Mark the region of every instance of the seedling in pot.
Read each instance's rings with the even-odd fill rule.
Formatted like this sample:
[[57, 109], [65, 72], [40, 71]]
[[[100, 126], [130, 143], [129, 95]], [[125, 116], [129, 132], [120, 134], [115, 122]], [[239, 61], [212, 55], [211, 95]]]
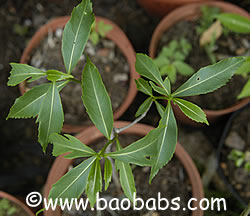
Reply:
[[[53, 144], [53, 155], [57, 156], [67, 153], [65, 159], [88, 158], [64, 175], [52, 188], [49, 195], [53, 200], [79, 198], [84, 191], [87, 195], [92, 207], [95, 203], [97, 193], [102, 191], [103, 187], [102, 171], [99, 160], [105, 160], [104, 173], [105, 190], [107, 189], [112, 178], [119, 172], [120, 183], [125, 195], [132, 201], [136, 189], [131, 165], [146, 166], [152, 167], [149, 182], [157, 175], [158, 171], [170, 161], [174, 154], [177, 141], [177, 126], [171, 103], [177, 104], [185, 115], [197, 122], [208, 123], [206, 116], [200, 107], [181, 98], [183, 97], [204, 94], [214, 91], [224, 85], [245, 61], [244, 57], [229, 58], [213, 65], [202, 68], [190, 77], [186, 82], [173, 92], [171, 90], [171, 84], [168, 77], [163, 79], [157, 66], [149, 56], [137, 53], [135, 67], [137, 71], [143, 78], [138, 79], [136, 83], [138, 90], [144, 93], [149, 97], [141, 104], [136, 114], [137, 118], [130, 124], [122, 128], [115, 128], [111, 101], [98, 70], [88, 57], [83, 71], [81, 80], [76, 80], [71, 73], [82, 54], [89, 36], [94, 17], [90, 0], [83, 0], [73, 11], [71, 17], [64, 29], [62, 43], [62, 53], [67, 73], [55, 70], [42, 71], [29, 65], [13, 63], [8, 85], [15, 86], [25, 80], [31, 82], [41, 77], [47, 77], [49, 83], [39, 85], [34, 87], [16, 100], [7, 118], [37, 118], [38, 127], [38, 139], [45, 153], [48, 143]], [[82, 101], [92, 122], [108, 141], [100, 151], [96, 152], [76, 138], [68, 134], [60, 135], [64, 119], [64, 115], [59, 92], [66, 85], [71, 81], [82, 84]], [[147, 113], [154, 102], [161, 118], [157, 128], [151, 131], [144, 137], [124, 148], [120, 145], [119, 138], [120, 133], [140, 121]], [[164, 108], [158, 100], [167, 100], [167, 104]], [[111, 145], [115, 145], [116, 149], [111, 151]], [[115, 163], [116, 172], [111, 169]], [[154, 94], [159, 93], [163, 96], [158, 96]]]
[[0, 199], [0, 215], [12, 216], [13, 215], [17, 213], [18, 213], [18, 209], [12, 204], [11, 203], [8, 199], [2, 198], [4, 199]]
[[[200, 8], [202, 12], [202, 17], [200, 23], [201, 27], [196, 30], [201, 34], [200, 45], [205, 47], [207, 54], [211, 61], [211, 63], [215, 63], [217, 61], [214, 52], [216, 44], [216, 41], [223, 33], [227, 35], [230, 32], [241, 34], [250, 34], [250, 19], [237, 14], [229, 13], [220, 13], [216, 8], [204, 6]], [[250, 78], [249, 80], [250, 57], [242, 66], [235, 74], [241, 75], [248, 80], [241, 92], [238, 96], [238, 99], [242, 99], [242, 98], [250, 96]], [[249, 55], [249, 52], [246, 52], [246, 55]], [[209, 11], [211, 12], [209, 16]]]
[[95, 22], [92, 24], [90, 36], [89, 37], [91, 41], [94, 45], [97, 45], [99, 42], [101, 36], [103, 38], [106, 37], [107, 33], [111, 31], [113, 27], [111, 25], [107, 24], [104, 23], [104, 21], [100, 21], [97, 23]]
[[235, 162], [235, 166], [237, 167], [241, 167], [244, 166], [244, 169], [249, 172], [250, 172], [250, 152], [248, 151], [244, 152], [234, 149], [233, 149], [228, 156], [229, 161], [230, 160], [233, 160]]
[[193, 74], [194, 72], [193, 68], [184, 62], [187, 57], [189, 54], [192, 48], [191, 44], [184, 38], [181, 38], [180, 41], [174, 40], [170, 41], [168, 45], [162, 47], [162, 48], [158, 56], [154, 60], [154, 62], [158, 67], [162, 76], [168, 76], [171, 82], [171, 83], [175, 83], [176, 81], [177, 72], [184, 76], [189, 76]]

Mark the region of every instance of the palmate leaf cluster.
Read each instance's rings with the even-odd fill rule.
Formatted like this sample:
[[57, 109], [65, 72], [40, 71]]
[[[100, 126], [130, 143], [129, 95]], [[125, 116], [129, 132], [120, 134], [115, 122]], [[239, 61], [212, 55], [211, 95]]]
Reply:
[[[54, 184], [48, 197], [54, 199], [60, 198], [62, 199], [79, 198], [84, 191], [88, 197], [92, 207], [96, 201], [96, 193], [103, 191], [103, 178], [105, 183], [104, 187], [106, 191], [112, 178], [113, 165], [119, 174], [121, 186], [126, 196], [132, 201], [133, 195], [136, 191], [135, 183], [131, 167], [132, 164], [140, 166], [151, 166], [150, 183], [161, 168], [173, 157], [177, 141], [177, 126], [172, 106], [176, 103], [184, 114], [195, 121], [208, 124], [205, 113], [198, 106], [180, 98], [183, 97], [209, 93], [222, 86], [232, 77], [234, 73], [245, 61], [244, 57], [231, 58], [201, 69], [175, 91], [171, 92], [171, 83], [167, 76], [164, 81], [157, 66], [147, 55], [137, 53], [135, 66], [137, 71], [141, 76], [136, 82], [138, 90], [145, 93], [148, 97], [139, 108], [136, 114], [137, 117], [145, 114], [154, 103], [161, 117], [158, 127], [152, 130], [144, 137], [125, 147], [120, 146], [118, 129], [114, 127], [113, 113], [110, 98], [97, 68], [88, 58], [82, 73], [81, 83], [82, 91], [82, 100], [88, 114], [93, 123], [106, 139], [106, 143], [100, 151], [96, 152], [76, 138], [68, 134], [60, 135], [64, 117], [59, 91], [69, 82], [75, 80], [71, 73], [78, 61], [83, 51], [89, 36], [92, 24], [94, 20], [90, 0], [83, 0], [73, 11], [70, 20], [65, 27], [63, 35], [62, 50], [66, 73], [54, 70], [50, 70], [45, 72], [27, 65], [12, 63], [12, 70], [8, 84], [14, 86], [25, 80], [33, 81], [43, 76], [47, 76], [49, 83], [42, 84], [33, 88], [16, 100], [10, 111], [8, 118], [36, 118], [39, 125], [39, 140], [45, 152], [48, 143], [53, 144], [53, 155], [57, 156], [67, 153], [65, 159], [87, 158], [84, 161], [64, 175], [58, 182]], [[107, 147], [115, 143], [115, 152], [106, 152]], [[105, 160], [103, 173], [100, 164], [100, 160]], [[158, 100], [167, 100], [165, 108]], [[163, 95], [155, 97], [155, 93]]]

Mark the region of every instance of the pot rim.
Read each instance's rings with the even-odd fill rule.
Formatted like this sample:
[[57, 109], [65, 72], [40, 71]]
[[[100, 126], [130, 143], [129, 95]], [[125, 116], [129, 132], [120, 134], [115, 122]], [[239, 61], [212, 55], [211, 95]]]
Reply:
[[22, 202], [13, 196], [3, 191], [0, 191], [0, 198], [4, 198], [14, 203], [24, 210], [29, 216], [34, 216], [34, 213]]
[[[136, 71], [134, 66], [136, 60], [134, 48], [128, 39], [126, 35], [117, 24], [105, 18], [96, 15], [96, 22], [102, 21], [106, 24], [112, 25], [113, 26], [112, 30], [107, 33], [106, 38], [113, 41], [116, 45], [121, 51], [126, 59], [129, 65], [130, 71], [129, 75], [130, 75], [128, 87], [128, 92], [119, 108], [114, 112], [114, 119], [118, 119], [128, 108], [133, 101], [137, 93], [137, 89], [134, 80], [140, 77]], [[40, 27], [36, 33], [35, 33], [31, 39], [23, 52], [21, 57], [20, 62], [24, 64], [28, 63], [31, 54], [34, 49], [39, 46], [40, 42], [48, 35], [49, 31], [55, 31], [59, 28], [63, 28], [69, 20], [71, 16], [64, 16], [62, 17], [54, 18], [44, 25]], [[63, 132], [72, 133], [77, 133], [83, 130], [88, 127], [85, 125], [79, 125], [63, 124]], [[25, 93], [25, 81], [19, 84], [19, 90], [22, 95]]]
[[225, 140], [231, 129], [234, 121], [244, 109], [250, 108], [250, 101], [249, 103], [240, 109], [233, 113], [232, 114], [228, 120], [225, 126], [221, 137], [219, 143], [216, 154], [216, 158], [217, 170], [220, 176], [231, 193], [243, 206], [247, 206], [247, 202], [243, 199], [237, 191], [231, 184], [225, 175], [223, 170], [221, 166], [220, 165], [221, 154], [225, 141]]
[[[198, 18], [200, 15], [200, 7], [203, 5], [213, 6], [218, 7], [222, 9], [222, 11], [227, 12], [236, 13], [249, 18], [250, 19], [249, 13], [243, 9], [235, 5], [226, 2], [216, 1], [204, 1], [206, 2], [194, 3], [185, 5], [174, 10], [164, 17], [157, 26], [153, 34], [152, 38], [150, 42], [149, 50], [149, 54], [151, 58], [155, 58], [157, 46], [162, 35], [169, 28], [176, 24], [178, 22], [184, 20], [192, 20]], [[206, 114], [212, 121], [216, 118], [233, 112], [239, 109], [245, 105], [250, 102], [250, 97], [238, 101], [233, 105], [227, 108], [219, 110], [211, 110], [203, 109]], [[196, 125], [198, 124], [192, 122], [188, 118], [185, 122], [189, 122], [189, 124]]]
[[[184, 167], [186, 171], [192, 186], [192, 197], [198, 198], [196, 200], [201, 200], [204, 196], [203, 187], [201, 179], [198, 171], [192, 160], [188, 154], [181, 145], [177, 142], [175, 154], [180, 161]], [[51, 188], [53, 184], [57, 181], [67, 172], [69, 165], [71, 165], [73, 160], [65, 159], [62, 154], [61, 156], [57, 157], [52, 166], [49, 173], [46, 183], [44, 193], [44, 197], [48, 197]], [[87, 145], [91, 144], [97, 139], [103, 137], [100, 131], [94, 126], [90, 126], [89, 128], [85, 130], [81, 133], [76, 136], [80, 140]], [[135, 134], [140, 136], [144, 136], [150, 131], [155, 128], [148, 125], [138, 123], [122, 132], [120, 134]], [[199, 206], [196, 202], [193, 207], [197, 207], [197, 211], [192, 211], [192, 216], [203, 216], [203, 211], [199, 207]], [[129, 124], [131, 122], [121, 121], [117, 121], [113, 124], [118, 128], [123, 127]], [[51, 216], [51, 210], [45, 211], [44, 216]], [[61, 215], [59, 207], [55, 210], [57, 214], [53, 213], [55, 215]]]

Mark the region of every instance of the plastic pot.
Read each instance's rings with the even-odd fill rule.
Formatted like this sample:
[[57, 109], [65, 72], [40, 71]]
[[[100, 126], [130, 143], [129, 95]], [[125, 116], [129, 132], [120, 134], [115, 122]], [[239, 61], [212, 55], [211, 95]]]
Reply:
[[2, 191], [0, 191], [0, 198], [6, 199], [14, 203], [20, 207], [26, 214], [30, 216], [34, 216], [34, 213], [23, 203], [19, 200], [13, 196], [9, 194]]
[[[112, 30], [107, 33], [106, 38], [113, 41], [119, 48], [127, 60], [130, 68], [130, 75], [129, 88], [126, 96], [123, 102], [119, 108], [115, 111], [114, 116], [115, 120], [119, 118], [127, 109], [130, 105], [135, 97], [137, 93], [137, 89], [134, 80], [139, 78], [139, 74], [136, 71], [134, 66], [136, 58], [135, 57], [135, 52], [130, 42], [124, 32], [114, 23], [108, 19], [96, 16], [96, 22], [102, 21], [106, 24], [112, 25], [113, 26]], [[30, 41], [22, 54], [20, 62], [26, 64], [29, 62], [30, 56], [35, 48], [39, 46], [40, 42], [47, 36], [49, 31], [55, 31], [59, 28], [63, 28], [66, 24], [70, 18], [69, 16], [62, 17], [56, 18], [52, 20], [40, 28], [34, 35]], [[64, 124], [63, 128], [63, 132], [70, 133], [77, 133], [81, 131], [87, 127], [83, 125], [76, 125]], [[21, 94], [24, 94], [26, 90], [26, 82], [22, 82], [19, 86], [19, 91], [20, 89]], [[62, 53], [57, 53], [60, 55]]]
[[206, 0], [137, 0], [140, 5], [149, 13], [155, 16], [160, 17], [164, 16], [165, 15], [169, 12], [173, 10], [178, 7], [192, 3], [201, 3], [205, 1]]
[[[188, 154], [181, 145], [177, 143], [175, 155], [182, 164], [188, 176], [191, 183], [192, 189], [192, 197], [196, 198], [200, 201], [204, 196], [203, 188], [200, 176], [198, 171], [192, 160]], [[48, 176], [47, 181], [45, 186], [44, 197], [48, 197], [51, 186], [55, 183], [68, 171], [68, 167], [73, 163], [73, 160], [69, 160], [62, 157], [64, 156], [58, 156], [54, 162]], [[92, 144], [92, 143], [103, 136], [93, 125], [76, 136], [79, 139], [84, 143], [88, 145]], [[155, 129], [151, 126], [141, 124], [137, 124], [133, 126], [122, 132], [124, 134], [132, 134], [141, 136], [145, 136], [150, 130]], [[44, 212], [44, 216], [61, 216], [61, 212], [58, 207], [55, 212], [50, 210]], [[198, 208], [198, 206], [194, 205], [198, 210], [192, 212], [192, 216], [203, 216], [203, 211]], [[114, 126], [118, 128], [126, 126], [130, 122], [117, 121]]]
[[217, 151], [216, 157], [217, 167], [218, 172], [220, 176], [224, 182], [228, 189], [231, 193], [243, 206], [247, 206], [247, 202], [242, 198], [235, 188], [231, 185], [229, 181], [225, 175], [223, 170], [221, 166], [220, 165], [221, 155], [224, 145], [226, 139], [232, 127], [234, 121], [240, 113], [244, 110], [248, 108], [249, 110], [250, 106], [250, 103], [248, 104], [232, 114], [228, 120], [224, 129], [223, 133], [221, 137]]
[[[160, 40], [164, 32], [177, 23], [184, 20], [193, 20], [198, 19], [201, 15], [200, 7], [205, 4], [205, 5], [212, 6], [220, 8], [224, 12], [235, 13], [250, 18], [250, 16], [248, 12], [232, 4], [224, 2], [214, 1], [210, 1], [212, 2], [190, 4], [176, 9], [163, 18], [156, 28], [154, 32], [150, 43], [149, 52], [150, 57], [153, 58], [156, 56], [157, 47]], [[246, 98], [239, 101], [232, 106], [222, 110], [204, 110], [210, 123], [214, 122], [224, 115], [229, 114], [237, 110], [238, 110], [249, 102], [250, 102], [250, 98]], [[205, 125], [196, 123], [187, 117], [183, 114], [179, 107], [174, 105], [174, 111], [177, 119], [182, 122], [190, 125], [197, 126]]]

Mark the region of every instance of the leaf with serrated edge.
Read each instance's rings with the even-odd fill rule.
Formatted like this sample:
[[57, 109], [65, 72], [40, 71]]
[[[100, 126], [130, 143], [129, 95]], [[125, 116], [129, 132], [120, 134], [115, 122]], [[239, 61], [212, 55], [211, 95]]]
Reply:
[[154, 91], [162, 95], [167, 95], [165, 96], [169, 95], [167, 93], [163, 88], [156, 85], [152, 82], [150, 80], [150, 84]]
[[94, 16], [92, 12], [92, 5], [89, 0], [82, 0], [82, 1], [78, 6], [73, 9], [70, 20], [69, 21], [66, 25], [64, 29], [62, 41], [62, 53], [66, 70], [69, 74], [73, 70], [81, 56], [83, 52], [85, 46], [88, 40], [91, 28], [91, 26], [94, 20]]
[[235, 57], [227, 59], [226, 59], [219, 62], [215, 64], [205, 67], [202, 68], [188, 79], [185, 83], [178, 88], [171, 96], [178, 97], [192, 96], [196, 95], [205, 94], [213, 91], [221, 87], [226, 84], [227, 81], [232, 77], [234, 73], [244, 62], [245, 61], [243, 57]]
[[63, 201], [66, 199], [79, 198], [82, 194], [86, 188], [87, 184], [87, 182], [90, 170], [96, 159], [96, 157], [91, 157], [80, 164], [68, 172], [55, 183], [50, 191], [49, 196], [48, 198], [54, 200], [57, 198], [60, 199], [60, 197]]
[[[7, 118], [5, 119], [14, 118], [33, 118], [37, 116], [39, 114], [41, 107], [42, 102], [47, 92], [50, 85], [49, 83], [45, 83], [34, 87], [28, 91], [18, 98], [16, 100], [14, 104], [11, 108]], [[57, 85], [59, 91], [69, 82], [67, 81], [63, 82], [58, 82]]]
[[149, 79], [155, 82], [163, 87], [167, 93], [168, 94], [170, 94], [167, 89], [165, 89], [161, 75], [158, 68], [150, 57], [144, 54], [136, 54], [136, 62], [135, 64], [136, 70], [140, 75]]
[[135, 117], [137, 117], [141, 115], [146, 112], [151, 105], [153, 100], [152, 97], [150, 97], [146, 99], [140, 106], [137, 111], [135, 115]]
[[171, 92], [171, 86], [170, 79], [167, 77], [166, 77], [163, 84], [164, 84], [165, 88], [167, 89], [170, 94]]
[[97, 193], [102, 191], [102, 179], [101, 168], [99, 159], [96, 159], [92, 167], [91, 168], [89, 175], [88, 180], [86, 191], [87, 196], [90, 202], [91, 207], [93, 208], [96, 201]]
[[197, 122], [206, 123], [208, 126], [209, 124], [207, 120], [206, 115], [202, 109], [196, 105], [188, 101], [178, 98], [174, 98], [174, 100], [173, 100], [179, 107], [186, 116], [193, 120]]
[[[133, 196], [136, 192], [136, 190], [134, 178], [131, 167], [130, 167], [129, 163], [122, 162], [118, 160], [115, 160], [115, 163], [117, 171], [119, 171], [120, 176], [120, 180], [121, 186], [123, 190], [126, 197], [128, 197], [133, 203]], [[117, 150], [121, 150], [122, 148], [119, 142], [118, 140], [116, 146], [117, 146]]]
[[162, 117], [165, 111], [165, 108], [162, 106], [164, 105], [162, 105], [157, 101], [155, 99], [155, 102], [157, 110], [161, 117]]
[[250, 33], [250, 19], [246, 17], [241, 16], [241, 15], [230, 13], [222, 13], [215, 16], [220, 22], [230, 30], [235, 32], [242, 33]]
[[[118, 151], [109, 153], [106, 153], [105, 156], [109, 156], [114, 159], [122, 161], [128, 163], [135, 164], [139, 166], [151, 166], [154, 162], [154, 156], [156, 152], [156, 147], [155, 149], [156, 141], [161, 131], [159, 128], [158, 129], [154, 129], [149, 132], [146, 136], [140, 139], [126, 147]], [[148, 160], [147, 157], [151, 157]]]
[[105, 158], [104, 171], [105, 188], [105, 190], [107, 190], [110, 182], [111, 182], [112, 176], [112, 164], [109, 158]]
[[113, 114], [111, 102], [110, 98], [104, 85], [100, 75], [97, 69], [87, 57], [87, 62], [82, 74], [82, 91], [83, 89], [82, 97], [83, 103], [90, 118], [95, 125], [106, 138], [110, 139], [111, 134], [113, 127]]
[[152, 89], [149, 84], [148, 81], [145, 80], [141, 78], [137, 79], [139, 80], [135, 80], [136, 84], [138, 90], [150, 96], [152, 96]]
[[73, 136], [65, 134], [64, 136], [61, 135], [56, 133], [52, 133], [49, 138], [49, 142], [53, 144], [53, 156], [58, 156], [65, 153], [71, 153], [64, 157], [70, 159], [72, 159], [80, 157], [89, 157], [97, 154], [94, 150], [89, 147], [81, 142], [81, 141]]
[[151, 169], [150, 178], [150, 183], [159, 170], [169, 162], [173, 156], [177, 142], [177, 127], [176, 122], [172, 108], [170, 103], [169, 101], [166, 109], [164, 113], [159, 125], [160, 134], [158, 135], [156, 144], [155, 148], [157, 148], [157, 155], [154, 163]]
[[51, 83], [49, 88], [44, 97], [39, 114], [38, 115], [37, 122], [39, 122], [39, 129], [38, 127], [39, 132], [38, 139], [40, 144], [42, 145], [43, 151], [45, 151], [48, 144], [49, 136], [53, 133], [60, 133], [63, 125], [64, 119], [64, 115], [60, 97], [58, 89], [55, 82]]
[[46, 76], [46, 72], [26, 64], [12, 63], [10, 63], [10, 64], [12, 68], [10, 74], [11, 74], [8, 81], [8, 86], [15, 86], [20, 83], [29, 78], [32, 78], [32, 81], [34, 81], [44, 76]]

